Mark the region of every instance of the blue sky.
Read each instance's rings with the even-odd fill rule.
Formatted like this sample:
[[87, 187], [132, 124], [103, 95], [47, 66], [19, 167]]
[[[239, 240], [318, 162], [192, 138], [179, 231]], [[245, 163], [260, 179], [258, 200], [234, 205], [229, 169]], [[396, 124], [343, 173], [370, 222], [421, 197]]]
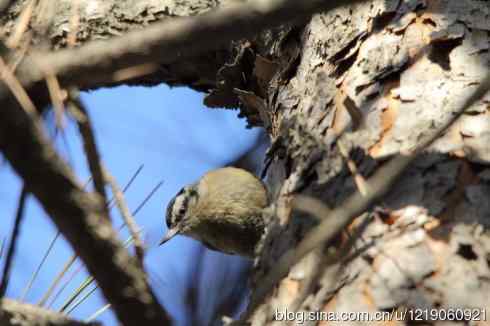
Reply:
[[[156, 290], [165, 307], [179, 321], [178, 325], [187, 325], [186, 320], [182, 311], [182, 290], [186, 287], [185, 278], [188, 268], [192, 267], [196, 245], [195, 241], [179, 236], [160, 248], [155, 246], [164, 232], [164, 213], [167, 203], [181, 187], [196, 180], [208, 170], [219, 167], [240, 155], [253, 144], [258, 134], [257, 129], [245, 130], [245, 121], [237, 118], [237, 111], [208, 109], [201, 104], [203, 95], [185, 88], [171, 89], [164, 85], [150, 88], [124, 86], [84, 93], [82, 97], [90, 112], [103, 161], [121, 186], [125, 184], [140, 165], [144, 163], [144, 168], [126, 194], [130, 209], [136, 208], [158, 182], [164, 180], [163, 185], [135, 218], [144, 231], [144, 239], [150, 248], [145, 261]], [[56, 232], [54, 226], [33, 197], [29, 198], [7, 296], [15, 298], [19, 297], [42, 258], [45, 251]], [[0, 162], [0, 209], [3, 221], [0, 227], [0, 239], [9, 237], [20, 190], [19, 180], [2, 158]], [[33, 303], [37, 302], [45, 292], [54, 277], [60, 270], [72, 252], [65, 240], [61, 239], [55, 243], [55, 247], [28, 294], [26, 300]], [[65, 141], [60, 137], [56, 137], [56, 145], [60, 153], [71, 163], [82, 183], [89, 177], [76, 126], [68, 121], [65, 131]], [[72, 316], [85, 319], [104, 304], [101, 294], [97, 293], [73, 311]], [[60, 307], [72, 289], [77, 287], [87, 276], [81, 272], [53, 305], [55, 309]], [[213, 262], [220, 254], [208, 251], [208, 281], [213, 279]], [[116, 325], [112, 312], [107, 312], [98, 319], [107, 325]], [[231, 266], [241, 266], [242, 261], [236, 257], [229, 257]], [[119, 212], [112, 210], [112, 217], [116, 225], [120, 224]], [[204, 282], [202, 290], [212, 290], [212, 282]], [[122, 239], [128, 236], [122, 232]]]

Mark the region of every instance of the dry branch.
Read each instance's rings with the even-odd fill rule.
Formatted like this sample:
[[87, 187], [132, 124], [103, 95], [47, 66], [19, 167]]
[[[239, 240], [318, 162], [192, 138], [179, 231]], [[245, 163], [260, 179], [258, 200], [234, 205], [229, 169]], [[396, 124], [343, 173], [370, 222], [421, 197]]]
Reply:
[[105, 189], [105, 180], [102, 165], [98, 148], [96, 144], [95, 136], [90, 118], [86, 108], [79, 97], [78, 91], [72, 90], [69, 92], [70, 98], [70, 103], [76, 112], [76, 118], [79, 130], [82, 137], [87, 160], [88, 165], [94, 182], [95, 189], [102, 198], [103, 200], [105, 212], [105, 216], [109, 217], [109, 213], [107, 197]]
[[117, 206], [134, 242], [136, 256], [138, 259], [141, 268], [143, 268], [144, 250], [144, 245], [139, 235], [139, 228], [136, 223], [133, 216], [130, 211], [127, 205], [122, 191], [114, 177], [106, 170], [108, 169], [103, 168], [104, 177], [107, 182], [111, 187], [113, 195], [115, 199], [116, 206]]
[[95, 326], [100, 325], [100, 323], [94, 322], [87, 323], [71, 319], [64, 315], [29, 304], [20, 303], [16, 301], [4, 298], [0, 302], [0, 325], [5, 326], [47, 326], [45, 325], [54, 326]]
[[99, 196], [85, 192], [66, 163], [61, 159], [47, 139], [38, 120], [34, 119], [12, 99], [0, 111], [0, 148], [17, 173], [24, 179], [27, 190], [36, 196], [48, 214], [85, 263], [89, 271], [97, 281], [108, 301], [112, 303], [115, 312], [120, 321], [126, 325], [169, 325], [169, 318], [157, 301], [135, 259], [123, 248], [104, 213], [104, 205]]
[[316, 12], [323, 10], [330, 10], [337, 7], [360, 1], [360, 0], [335, 0], [330, 1], [318, 0], [301, 1], [281, 0], [266, 1], [257, 0], [232, 3], [224, 7], [195, 17], [183, 17], [153, 24], [143, 29], [130, 32], [120, 37], [108, 40], [90, 42], [77, 49], [66, 49], [53, 53], [39, 52], [27, 57], [18, 68], [20, 81], [25, 85], [43, 80], [47, 72], [59, 76], [61, 84], [77, 85], [81, 88], [87, 88], [114, 83], [114, 72], [118, 70], [153, 62], [161, 64], [171, 63], [184, 57], [195, 56], [227, 44], [231, 41], [252, 36], [265, 29], [274, 27], [292, 21], [303, 21]]
[[6, 292], [9, 280], [11, 268], [11, 264], [15, 253], [16, 247], [21, 225], [24, 215], [26, 200], [28, 193], [24, 185], [22, 187], [17, 210], [16, 213], [13, 231], [12, 231], [9, 245], [3, 271], [2, 278], [0, 284], [0, 298], [4, 297]]

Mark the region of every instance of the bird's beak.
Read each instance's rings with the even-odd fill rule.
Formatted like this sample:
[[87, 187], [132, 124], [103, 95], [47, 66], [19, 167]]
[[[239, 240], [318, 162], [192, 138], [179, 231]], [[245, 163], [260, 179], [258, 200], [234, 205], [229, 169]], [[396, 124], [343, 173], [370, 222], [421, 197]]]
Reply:
[[170, 229], [169, 229], [165, 235], [160, 242], [159, 245], [162, 245], [168, 241], [172, 238], [179, 233], [179, 228], [175, 227]]

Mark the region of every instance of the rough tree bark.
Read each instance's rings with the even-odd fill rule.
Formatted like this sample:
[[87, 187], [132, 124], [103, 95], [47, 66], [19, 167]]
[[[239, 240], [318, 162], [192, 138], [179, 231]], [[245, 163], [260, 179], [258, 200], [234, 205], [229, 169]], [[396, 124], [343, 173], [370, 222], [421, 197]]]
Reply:
[[2, 314], [0, 314], [0, 324], [5, 326], [9, 325], [26, 326], [99, 326], [99, 323], [87, 323], [75, 321], [60, 313], [50, 311], [34, 305], [20, 303], [9, 299], [3, 299], [2, 304]]
[[[278, 176], [270, 183], [275, 194], [278, 219], [272, 223], [255, 278], [256, 286], [260, 287], [261, 276], [285, 249], [296, 244], [302, 233], [301, 224], [291, 213], [291, 195], [300, 192], [322, 198], [331, 207], [338, 207], [356, 186], [337, 145], [341, 140], [363, 176], [368, 176], [390, 155], [414, 148], [422, 137], [438, 126], [455, 108], [489, 68], [490, 17], [488, 1], [368, 1], [321, 15], [316, 15], [305, 28], [265, 33], [254, 48], [256, 75], [261, 78], [261, 65], [278, 66], [267, 87], [256, 90], [248, 88], [243, 98], [250, 111], [258, 113], [254, 119], [269, 130], [276, 151], [272, 152], [270, 173]], [[314, 253], [293, 269], [267, 301], [250, 318], [254, 325], [269, 324], [276, 308], [303, 311], [389, 311], [393, 309], [462, 308], [488, 309], [490, 304], [489, 261], [490, 185], [488, 164], [490, 157], [490, 96], [481, 101], [419, 159], [393, 187], [391, 193], [366, 214], [373, 219], [354, 248], [359, 252], [349, 263], [331, 266], [320, 274], [318, 284], [304, 288], [322, 260]]]
[[[359, 187], [338, 144], [344, 148], [362, 176], [366, 179], [391, 156], [415, 148], [421, 138], [439, 126], [475, 88], [488, 70], [490, 63], [490, 7], [487, 0], [373, 0], [350, 5], [317, 15], [302, 26], [284, 26], [264, 32], [252, 39], [239, 41], [221, 49], [195, 57], [189, 54], [175, 63], [162, 65], [149, 76], [133, 78], [130, 83], [184, 85], [209, 93], [204, 102], [211, 107], [239, 108], [251, 126], [261, 126], [267, 130], [272, 142], [268, 157], [267, 181], [273, 198], [274, 217], [270, 221], [252, 277], [251, 308], [241, 317], [254, 325], [285, 324], [274, 320], [275, 309], [294, 311], [366, 312], [436, 308], [485, 309], [490, 312], [490, 170], [490, 98], [488, 94], [474, 106], [406, 171], [387, 195], [363, 215], [370, 222], [344, 259], [327, 266], [321, 263], [329, 248], [319, 248], [297, 263], [263, 303], [255, 294], [266, 274], [288, 248], [294, 247], [311, 227], [310, 219], [293, 211], [292, 200], [295, 194], [307, 194], [321, 199], [331, 208], [339, 207]], [[170, 17], [196, 15], [228, 2], [211, 0], [177, 1], [80, 1], [77, 44], [118, 35]], [[69, 4], [75, 1], [59, 0], [33, 27], [32, 42], [41, 41], [41, 30], [49, 30], [50, 46], [57, 49], [66, 46], [73, 12]], [[15, 19], [27, 1], [18, 0], [2, 20], [7, 35], [15, 30]], [[349, 237], [341, 234], [330, 246], [341, 247]], [[485, 315], [475, 311], [472, 316], [481, 319]], [[358, 222], [348, 229], [355, 234]], [[444, 324], [440, 319], [431, 324]], [[407, 318], [420, 316], [407, 314]]]

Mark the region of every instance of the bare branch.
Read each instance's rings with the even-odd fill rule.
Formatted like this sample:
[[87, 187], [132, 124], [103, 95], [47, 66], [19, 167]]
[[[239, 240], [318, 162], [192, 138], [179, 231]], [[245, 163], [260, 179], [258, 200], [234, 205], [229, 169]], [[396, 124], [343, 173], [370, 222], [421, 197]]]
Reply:
[[[62, 269], [54, 279], [52, 283], [46, 292], [37, 304], [41, 306], [45, 305], [50, 296], [54, 290], [61, 281], [64, 276], [71, 267], [77, 258], [77, 254], [73, 254], [67, 261]], [[57, 298], [63, 291], [70, 282], [81, 269], [80, 268], [72, 274], [60, 289], [56, 293], [47, 307], [51, 307], [51, 306]], [[141, 165], [126, 184], [122, 192], [125, 193], [139, 174], [143, 168], [143, 165]], [[111, 209], [114, 198], [109, 202], [109, 207]], [[88, 184], [88, 182], [92, 180], [91, 176], [84, 186], [84, 189]]]
[[[153, 198], [152, 197], [156, 192], [163, 184], [163, 181], [159, 181], [150, 192], [137, 207], [132, 213], [133, 217], [134, 216], [145, 206], [149, 199]], [[124, 224], [119, 228], [122, 228], [126, 225]]]
[[3, 238], [2, 237], [0, 244], [0, 261], [1, 259], [2, 258], [5, 244], [5, 240], [7, 239]]
[[80, 133], [82, 137], [85, 151], [89, 168], [91, 172], [96, 192], [102, 197], [105, 211], [105, 216], [109, 217], [109, 211], [107, 205], [107, 195], [105, 189], [105, 182], [103, 170], [98, 149], [96, 143], [95, 137], [89, 115], [87, 110], [79, 97], [78, 91], [74, 90], [69, 91], [71, 108], [75, 111], [77, 111], [76, 118]]
[[89, 272], [94, 276], [107, 300], [112, 303], [117, 316], [124, 325], [168, 325], [170, 321], [166, 313], [158, 303], [148, 284], [145, 276], [135, 260], [121, 244], [110, 224], [99, 196], [85, 192], [67, 164], [62, 160], [48, 140], [38, 119], [34, 119], [10, 97], [0, 111], [0, 149], [16, 171], [24, 181], [26, 187], [38, 200], [60, 230], [84, 262]]
[[91, 315], [86, 319], [86, 322], [91, 322], [97, 318], [103, 313], [108, 310], [111, 306], [110, 304], [106, 304]]
[[101, 324], [97, 322], [83, 322], [74, 320], [69, 318], [65, 315], [41, 308], [34, 305], [22, 303], [4, 298], [0, 300], [0, 325], [5, 326], [44, 326], [48, 325], [53, 326], [98, 326]]
[[65, 312], [67, 315], [72, 314], [73, 310], [75, 310], [78, 306], [89, 298], [98, 288], [98, 286], [94, 286], [94, 287], [78, 300], [75, 302], [73, 304], [70, 308], [66, 307]]
[[[27, 112], [32, 116], [36, 116], [37, 112], [34, 104], [27, 93], [22, 84], [9, 69], [2, 58], [0, 56], [0, 76], [5, 84], [15, 97], [22, 107]], [[1, 85], [0, 84], [0, 89], [6, 86]]]
[[51, 241], [46, 251], [36, 269], [31, 277], [31, 278], [26, 286], [23, 290], [21, 296], [19, 297], [19, 301], [23, 302], [27, 296], [27, 295], [32, 287], [41, 269], [52, 250], [60, 234], [58, 231], [55, 236]]
[[356, 185], [359, 191], [362, 195], [366, 195], [368, 191], [366, 182], [363, 176], [360, 174], [354, 161], [350, 158], [349, 153], [345, 147], [342, 141], [342, 139], [338, 139], [337, 144], [337, 145], [342, 156], [343, 156], [352, 175]]
[[[56, 276], [46, 292], [36, 305], [40, 306], [44, 306], [49, 298], [49, 297], [56, 287], [61, 281], [64, 276], [68, 271], [72, 265], [76, 260], [77, 256], [76, 255], [72, 255], [68, 261], [65, 264], [62, 269]], [[62, 286], [58, 292], [56, 294], [51, 302], [52, 303], [62, 291], [66, 287]], [[69, 280], [73, 279], [70, 276]], [[50, 305], [49, 304], [48, 308], [52, 306]]]
[[[47, 303], [47, 308], [50, 309], [56, 301], [61, 294], [73, 280], [82, 270], [84, 265], [80, 264], [67, 278], [60, 288], [54, 295], [48, 305]], [[58, 276], [59, 277], [59, 281], [57, 282], [61, 281], [61, 279], [67, 272], [72, 265], [76, 260], [77, 256], [73, 255], [67, 263], [63, 268], [63, 269], [57, 276], [56, 280], [58, 280]]]
[[302, 1], [290, 0], [275, 0], [269, 1], [256, 0], [252, 1], [236, 1], [216, 10], [194, 17], [182, 17], [153, 24], [141, 30], [132, 31], [120, 37], [102, 41], [94, 41], [76, 49], [67, 49], [51, 53], [38, 52], [25, 60], [18, 69], [21, 74], [19, 78], [27, 85], [44, 79], [45, 72], [56, 74], [64, 84], [76, 85], [82, 88], [112, 83], [114, 71], [130, 67], [153, 62], [164, 64], [173, 62], [186, 56], [195, 56], [227, 44], [231, 41], [252, 36], [265, 29], [274, 27], [292, 21], [303, 21], [316, 12], [323, 10], [327, 11], [339, 6], [361, 1], [362, 0], [306, 0]]
[[[323, 252], [323, 248], [319, 247], [315, 249], [320, 252], [313, 251], [320, 256], [318, 260], [319, 260], [312, 274], [307, 277], [305, 284], [300, 291], [291, 305], [291, 310], [298, 310], [308, 295], [312, 293], [312, 289], [315, 287], [319, 280], [326, 272], [328, 268], [340, 268], [341, 264], [346, 257], [350, 253], [356, 242], [362, 235], [362, 234], [366, 229], [369, 224], [370, 220], [369, 218], [364, 218], [355, 229], [354, 234], [348, 238], [348, 240], [342, 246], [342, 247], [326, 255]], [[313, 198], [309, 198], [309, 203], [315, 202], [315, 206], [319, 207], [324, 206], [321, 211], [328, 209], [324, 204], [317, 199]], [[297, 203], [304, 200], [305, 196], [299, 199], [294, 198]], [[321, 219], [322, 215], [317, 217]], [[304, 203], [302, 207], [305, 207]], [[333, 274], [337, 276], [337, 273]]]
[[3, 271], [2, 278], [0, 285], [0, 298], [4, 297], [6, 292], [10, 276], [11, 266], [15, 252], [21, 223], [24, 216], [24, 212], [26, 200], [28, 193], [25, 186], [23, 184], [20, 196], [15, 219], [14, 226], [11, 236]]
[[320, 221], [331, 213], [332, 210], [327, 205], [312, 197], [299, 194], [294, 197], [293, 201], [293, 205], [296, 210], [302, 211], [307, 213], [318, 219]]
[[[39, 306], [43, 306], [56, 286], [61, 280], [61, 279], [66, 272], [74, 261], [75, 261], [75, 258], [71, 258], [64, 266], [62, 272], [59, 273], [54, 279], [52, 283], [46, 292], [37, 304]], [[58, 239], [60, 234], [59, 230], [58, 230], [55, 235], [52, 241], [54, 243]], [[90, 176], [83, 186], [84, 190], [92, 180], [92, 176], [91, 178]], [[49, 255], [49, 248], [45, 255]], [[40, 269], [42, 264], [40, 264], [39, 269]]]
[[45, 78], [53, 109], [54, 109], [56, 126], [59, 130], [63, 131], [64, 127], [64, 115], [65, 111], [63, 90], [61, 88], [58, 80], [56, 76], [57, 75], [49, 74]]
[[143, 267], [144, 251], [144, 246], [142, 241], [139, 235], [139, 229], [125, 201], [123, 193], [120, 188], [115, 179], [107, 170], [108, 169], [103, 169], [104, 176], [106, 181], [110, 184], [116, 204], [122, 216], [126, 226], [128, 227], [131, 237], [133, 238], [136, 255], [139, 261], [141, 269]]

